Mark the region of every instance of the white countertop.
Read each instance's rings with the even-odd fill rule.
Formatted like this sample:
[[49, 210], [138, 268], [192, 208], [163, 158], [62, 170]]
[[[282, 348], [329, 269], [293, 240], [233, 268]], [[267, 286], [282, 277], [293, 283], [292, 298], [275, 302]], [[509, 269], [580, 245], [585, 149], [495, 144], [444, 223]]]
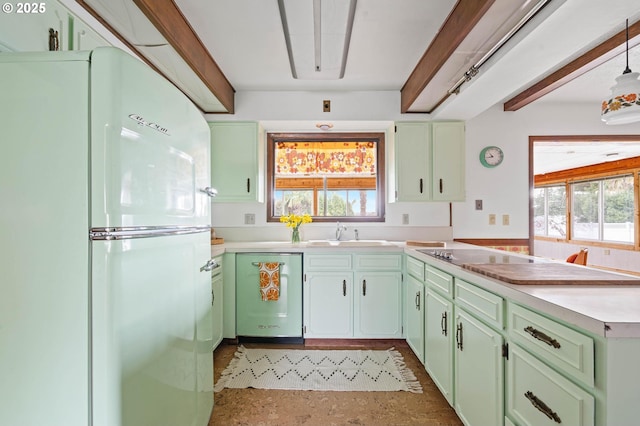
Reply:
[[[512, 300], [523, 304], [596, 334], [608, 338], [640, 338], [640, 286], [576, 286], [572, 285], [562, 286], [557, 285], [543, 286], [517, 285], [506, 283], [475, 273], [441, 260], [435, 259], [418, 251], [427, 247], [406, 246], [405, 242], [391, 242], [387, 245], [379, 245], [364, 247], [339, 247], [313, 246], [306, 242], [295, 244], [287, 242], [226, 242], [224, 245], [212, 245], [212, 257], [227, 252], [264, 252], [268, 253], [277, 252], [325, 253], [366, 251], [371, 252], [403, 252], [452, 274]], [[447, 242], [447, 248], [483, 248], [460, 243]], [[519, 256], [518, 254], [509, 252], [508, 255]], [[503, 254], [503, 251], [488, 249]]]

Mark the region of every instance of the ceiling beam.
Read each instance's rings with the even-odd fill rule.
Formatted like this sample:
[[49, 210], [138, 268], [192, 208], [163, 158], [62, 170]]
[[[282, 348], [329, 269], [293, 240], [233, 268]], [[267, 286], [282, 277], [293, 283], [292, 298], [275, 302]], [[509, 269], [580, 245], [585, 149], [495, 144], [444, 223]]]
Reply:
[[184, 16], [172, 0], [134, 0], [134, 2], [145, 15], [211, 91], [226, 109], [228, 113], [234, 113], [234, 90], [229, 82], [194, 31]]
[[[516, 111], [578, 77], [619, 55], [625, 52], [626, 32], [623, 30], [577, 58], [551, 74], [518, 94], [504, 103], [503, 107], [504, 111]], [[640, 20], [629, 27], [629, 49], [640, 44]], [[612, 76], [612, 85], [613, 81], [614, 76]]]
[[421, 93], [457, 48], [496, 0], [459, 0], [434, 39], [427, 49], [401, 90], [401, 113], [406, 113]]

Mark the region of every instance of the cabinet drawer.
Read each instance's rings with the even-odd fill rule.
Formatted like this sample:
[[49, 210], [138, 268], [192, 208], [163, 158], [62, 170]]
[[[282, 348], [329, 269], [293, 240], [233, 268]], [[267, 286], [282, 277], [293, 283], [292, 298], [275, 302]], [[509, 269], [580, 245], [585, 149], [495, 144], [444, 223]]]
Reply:
[[304, 257], [304, 266], [305, 270], [324, 270], [328, 271], [345, 270], [352, 270], [352, 259], [351, 255], [309, 255]]
[[503, 329], [503, 318], [504, 300], [500, 297], [465, 281], [456, 278], [455, 285], [456, 290], [455, 297], [456, 304], [464, 308], [469, 312], [473, 314], [499, 329]]
[[526, 425], [556, 425], [589, 426], [594, 425], [595, 408], [594, 407], [594, 397], [563, 377], [516, 345], [511, 345], [508, 364], [507, 383], [507, 414], [519, 424]]
[[432, 286], [449, 297], [453, 297], [453, 277], [450, 275], [444, 272], [425, 264], [425, 281]]
[[425, 264], [421, 261], [407, 256], [406, 261], [406, 268], [408, 273], [412, 276], [416, 278], [421, 281], [425, 281]]
[[508, 333], [512, 339], [539, 356], [588, 385], [594, 387], [594, 344], [593, 339], [566, 326], [544, 317], [520, 306], [509, 303], [507, 308], [508, 316]]
[[398, 254], [356, 254], [354, 257], [355, 268], [359, 270], [389, 270], [400, 271], [402, 268], [402, 255]]

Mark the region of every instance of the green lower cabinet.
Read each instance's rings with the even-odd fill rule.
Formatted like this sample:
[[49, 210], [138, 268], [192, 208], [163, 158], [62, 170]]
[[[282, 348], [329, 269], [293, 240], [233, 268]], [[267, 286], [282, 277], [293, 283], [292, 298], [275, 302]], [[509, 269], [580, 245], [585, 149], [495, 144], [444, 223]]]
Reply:
[[353, 331], [353, 274], [349, 272], [305, 272], [303, 298], [304, 338], [345, 338], [352, 337]]
[[455, 314], [455, 339], [456, 343], [455, 356], [455, 402], [454, 406], [457, 413], [466, 426], [503, 425], [504, 419], [504, 375], [503, 370], [504, 364], [502, 354], [503, 338], [500, 333], [492, 329], [463, 310], [456, 307]]
[[402, 276], [400, 272], [357, 272], [354, 287], [356, 294], [354, 314], [354, 337], [361, 338], [400, 338], [402, 334], [401, 298], [402, 284]]
[[425, 292], [424, 344], [425, 348], [424, 357], [425, 368], [448, 402], [452, 407], [454, 402], [453, 387], [453, 379], [454, 375], [453, 366], [453, 357], [455, 329], [453, 325], [453, 303], [440, 295], [431, 288], [427, 288]]
[[512, 343], [507, 364], [507, 414], [516, 424], [523, 425], [549, 426], [553, 425], [590, 426], [594, 425], [595, 409], [594, 397], [556, 372], [516, 345]]
[[408, 275], [405, 293], [405, 300], [406, 322], [405, 335], [408, 344], [418, 359], [424, 364], [424, 337], [425, 339], [424, 324], [425, 320], [424, 315], [424, 284], [413, 276]]

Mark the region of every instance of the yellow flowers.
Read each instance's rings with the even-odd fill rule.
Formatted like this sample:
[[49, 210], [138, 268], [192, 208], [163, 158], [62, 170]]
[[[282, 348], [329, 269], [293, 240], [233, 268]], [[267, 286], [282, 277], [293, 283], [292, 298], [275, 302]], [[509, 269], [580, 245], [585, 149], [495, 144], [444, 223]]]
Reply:
[[280, 217], [280, 222], [285, 223], [288, 228], [298, 229], [301, 224], [306, 223], [312, 223], [312, 217], [308, 214], [299, 215], [293, 214], [288, 215]]

